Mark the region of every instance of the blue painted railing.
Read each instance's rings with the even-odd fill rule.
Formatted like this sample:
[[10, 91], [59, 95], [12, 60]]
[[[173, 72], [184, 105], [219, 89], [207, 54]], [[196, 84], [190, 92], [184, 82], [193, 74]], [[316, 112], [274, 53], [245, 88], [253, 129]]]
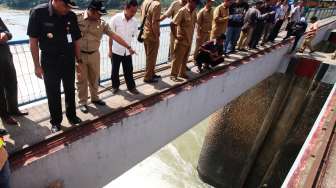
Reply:
[[311, 8], [306, 12], [305, 16], [308, 21], [312, 16], [317, 16], [319, 20], [323, 19], [336, 15], [336, 8]]

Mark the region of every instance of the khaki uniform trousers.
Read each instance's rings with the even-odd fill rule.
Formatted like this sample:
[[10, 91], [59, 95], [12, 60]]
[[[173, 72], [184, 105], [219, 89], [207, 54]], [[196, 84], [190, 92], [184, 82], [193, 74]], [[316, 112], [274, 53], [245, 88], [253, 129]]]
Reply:
[[241, 31], [239, 40], [238, 41], [238, 50], [240, 50], [246, 48], [248, 43], [249, 43], [252, 37], [253, 29], [254, 28], [250, 28], [245, 32]]
[[[217, 33], [216, 31], [216, 33], [213, 31], [212, 30], [210, 37], [211, 41], [212, 39], [216, 39], [220, 34], [221, 33]], [[226, 33], [225, 31], [224, 34]]]
[[95, 101], [99, 100], [98, 91], [98, 83], [100, 75], [100, 54], [98, 49], [97, 51], [92, 54], [89, 54], [81, 53], [81, 56], [83, 61], [82, 65], [80, 65], [81, 70], [80, 75], [77, 79], [78, 79], [77, 85], [78, 91], [79, 104], [83, 105], [87, 104], [88, 94], [88, 86], [90, 90], [91, 100], [91, 101]]
[[300, 51], [304, 52], [304, 50], [308, 47], [310, 51], [313, 51], [312, 45], [311, 45], [313, 38], [313, 37], [309, 38], [305, 38], [303, 44], [302, 42], [302, 46], [300, 50]]
[[224, 29], [220, 31], [221, 30], [216, 29], [218, 30], [211, 29], [213, 30], [211, 30], [210, 39], [215, 39], [222, 34], [225, 34], [227, 29], [227, 25], [226, 25], [222, 27], [226, 27]]
[[159, 47], [159, 45], [160, 43], [158, 39], [157, 41], [150, 39], [144, 39], [144, 44], [146, 56], [146, 64], [145, 75], [144, 80], [148, 80], [152, 79], [155, 73], [155, 67], [157, 59]]
[[213, 33], [211, 33], [210, 37], [211, 41], [212, 39], [216, 39], [217, 35], [216, 37]]
[[186, 72], [186, 66], [188, 59], [191, 47], [192, 46], [188, 46], [177, 43], [175, 43], [174, 52], [174, 54], [172, 62], [171, 76], [175, 77], [179, 76], [180, 77], [184, 77]]
[[194, 54], [194, 59], [195, 59], [198, 53], [199, 48], [202, 44], [210, 39], [210, 34], [205, 32], [204, 33], [200, 33], [199, 36], [200, 37], [196, 39], [196, 44]]
[[170, 41], [169, 50], [168, 61], [172, 60], [174, 55], [175, 40], [175, 38], [173, 34], [172, 33], [171, 31], [170, 36]]

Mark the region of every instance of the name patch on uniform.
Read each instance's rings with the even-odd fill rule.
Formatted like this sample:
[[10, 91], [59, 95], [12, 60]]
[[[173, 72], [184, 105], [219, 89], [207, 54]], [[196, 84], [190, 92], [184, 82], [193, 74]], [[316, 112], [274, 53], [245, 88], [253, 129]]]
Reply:
[[45, 26], [49, 27], [53, 27], [54, 25], [54, 23], [46, 22], [42, 24], [46, 25]]

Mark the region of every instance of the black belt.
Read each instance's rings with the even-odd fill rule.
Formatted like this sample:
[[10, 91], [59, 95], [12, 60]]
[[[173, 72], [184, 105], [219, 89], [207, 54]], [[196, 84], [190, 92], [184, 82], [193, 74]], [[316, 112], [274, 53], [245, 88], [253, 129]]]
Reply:
[[91, 51], [87, 51], [81, 50], [82, 53], [88, 54], [92, 54], [96, 52], [98, 50]]
[[44, 54], [48, 56], [53, 56], [55, 57], [64, 56], [62, 57], [67, 56], [71, 57], [73, 56], [74, 58], [74, 54], [73, 53], [65, 52], [58, 51], [54, 50], [55, 51], [51, 50], [43, 50], [41, 51], [43, 55]]

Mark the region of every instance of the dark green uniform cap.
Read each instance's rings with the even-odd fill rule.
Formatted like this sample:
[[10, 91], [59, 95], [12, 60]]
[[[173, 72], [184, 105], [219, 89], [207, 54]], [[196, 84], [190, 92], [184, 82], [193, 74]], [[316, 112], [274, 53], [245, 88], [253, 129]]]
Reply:
[[73, 9], [78, 9], [79, 8], [74, 1], [70, 0], [63, 0], [66, 5]]

